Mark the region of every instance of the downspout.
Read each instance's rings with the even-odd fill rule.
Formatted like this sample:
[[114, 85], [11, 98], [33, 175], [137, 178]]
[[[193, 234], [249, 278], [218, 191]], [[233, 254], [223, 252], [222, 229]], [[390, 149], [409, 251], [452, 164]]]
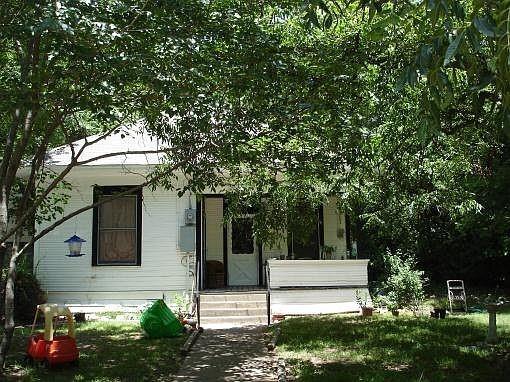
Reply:
[[344, 214], [345, 218], [345, 231], [347, 250], [347, 258], [351, 258], [352, 248], [351, 228], [350, 218], [349, 215], [346, 211]]

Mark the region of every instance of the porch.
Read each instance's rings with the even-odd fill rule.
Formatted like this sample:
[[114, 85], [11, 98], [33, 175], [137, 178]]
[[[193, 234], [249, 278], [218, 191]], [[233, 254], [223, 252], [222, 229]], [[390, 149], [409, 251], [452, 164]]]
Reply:
[[254, 323], [269, 322], [275, 316], [337, 313], [358, 311], [355, 295], [357, 290], [368, 293], [368, 259], [349, 259], [350, 247], [348, 220], [336, 207], [336, 200], [330, 200], [316, 211], [316, 223], [307, 234], [308, 241], [298, 240], [292, 231], [282, 235], [279, 245], [271, 247], [258, 243], [253, 233], [253, 216], [248, 214], [232, 221], [227, 221], [224, 213], [227, 201], [223, 195], [205, 195], [197, 203], [197, 230], [196, 234], [197, 268], [197, 284], [202, 300], [199, 312], [203, 321], [212, 324], [225, 324], [227, 318], [238, 326], [241, 322]]
[[266, 262], [265, 269], [267, 287], [253, 286], [236, 286], [218, 289], [209, 289], [199, 292], [199, 320], [205, 327], [212, 328], [260, 324], [264, 323], [271, 324], [275, 317], [283, 316], [356, 312], [360, 309], [356, 302], [356, 291], [367, 294], [369, 304], [367, 268], [368, 260], [283, 260], [271, 259]]
[[225, 214], [228, 201], [222, 194], [204, 195], [197, 200], [196, 249], [196, 280], [199, 291], [248, 287], [267, 287], [266, 273], [264, 266], [269, 259], [292, 260], [305, 260], [320, 261], [326, 258], [333, 260], [342, 260], [350, 257], [351, 249], [348, 218], [337, 207], [335, 198], [331, 198], [322, 206], [315, 211], [315, 221], [296, 233], [289, 229], [283, 233], [277, 244], [270, 246], [260, 243], [254, 235], [253, 226], [253, 214], [249, 214], [227, 221]]

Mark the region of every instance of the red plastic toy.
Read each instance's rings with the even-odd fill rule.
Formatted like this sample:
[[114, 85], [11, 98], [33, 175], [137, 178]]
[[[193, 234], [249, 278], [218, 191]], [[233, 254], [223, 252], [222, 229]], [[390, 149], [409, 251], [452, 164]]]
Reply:
[[[77, 364], [79, 357], [79, 352], [76, 345], [73, 315], [65, 305], [49, 304], [38, 305], [32, 329], [33, 330], [40, 310], [45, 316], [45, 329], [44, 333], [31, 334], [27, 347], [27, 356], [28, 361], [43, 363], [47, 366], [50, 367], [60, 364], [67, 363]], [[53, 317], [65, 316], [67, 319], [68, 331], [67, 335], [54, 336], [53, 321]]]

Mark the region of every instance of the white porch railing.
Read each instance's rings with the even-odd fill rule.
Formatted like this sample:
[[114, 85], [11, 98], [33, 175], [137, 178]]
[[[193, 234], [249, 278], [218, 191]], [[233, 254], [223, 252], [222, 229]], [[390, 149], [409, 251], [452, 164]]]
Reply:
[[368, 273], [367, 269], [369, 260], [365, 259], [355, 260], [278, 260], [272, 259], [267, 261], [266, 268], [268, 303], [268, 325], [271, 321], [272, 315], [298, 315], [336, 313], [358, 311], [358, 307], [355, 301], [355, 293], [357, 289], [368, 293]]

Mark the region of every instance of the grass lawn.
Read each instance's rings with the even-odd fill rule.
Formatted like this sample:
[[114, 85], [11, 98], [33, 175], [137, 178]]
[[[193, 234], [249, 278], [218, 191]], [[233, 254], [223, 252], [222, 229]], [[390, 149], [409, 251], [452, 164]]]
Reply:
[[510, 380], [510, 309], [505, 309], [497, 318], [500, 341], [498, 345], [490, 347], [482, 346], [486, 334], [488, 322], [488, 313], [450, 316], [442, 321], [425, 317], [378, 315], [367, 318], [351, 315], [343, 315], [295, 318], [286, 320], [281, 323], [282, 330], [277, 349], [279, 356], [285, 358], [299, 381], [504, 381]]
[[180, 361], [179, 349], [185, 340], [185, 336], [167, 339], [149, 339], [142, 336], [141, 330], [137, 321], [93, 321], [77, 325], [77, 340], [80, 353], [80, 362], [78, 367], [62, 366], [49, 370], [39, 367], [26, 367], [21, 361], [24, 355], [29, 329], [16, 329], [13, 345], [8, 362], [9, 368], [7, 380], [20, 381], [95, 381], [99, 382], [120, 381], [165, 381], [178, 369]]

